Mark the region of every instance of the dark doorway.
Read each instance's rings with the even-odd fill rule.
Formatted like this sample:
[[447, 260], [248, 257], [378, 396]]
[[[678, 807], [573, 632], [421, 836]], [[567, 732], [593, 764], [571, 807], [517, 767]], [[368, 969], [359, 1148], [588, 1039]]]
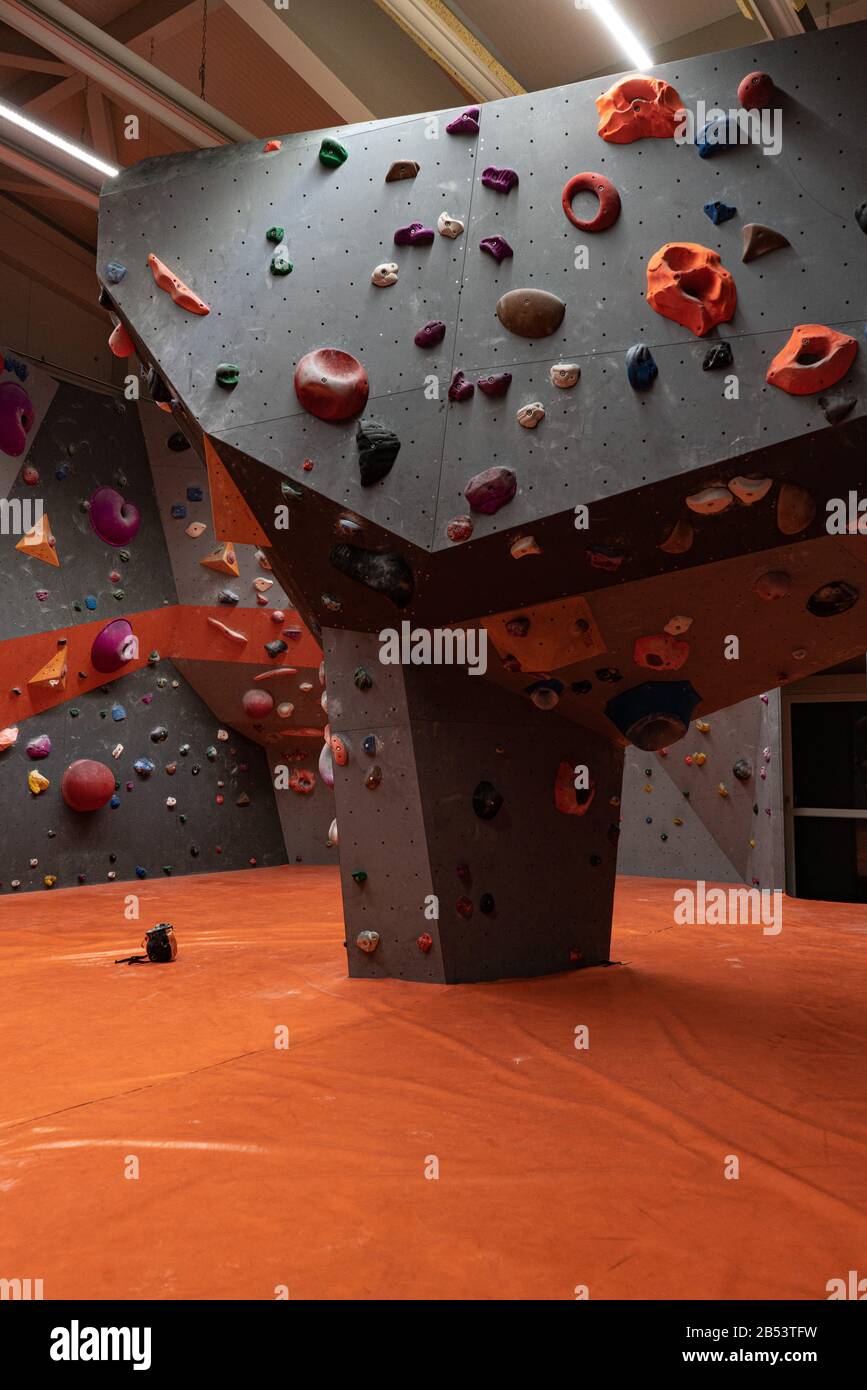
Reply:
[[799, 897], [836, 901], [867, 902], [867, 700], [856, 701], [793, 703], [791, 707], [793, 804], [796, 892]]

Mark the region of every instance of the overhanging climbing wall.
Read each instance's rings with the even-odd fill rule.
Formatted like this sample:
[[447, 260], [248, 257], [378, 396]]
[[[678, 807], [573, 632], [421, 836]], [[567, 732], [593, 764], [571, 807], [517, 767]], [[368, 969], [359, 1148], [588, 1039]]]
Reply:
[[[649, 753], [679, 741], [693, 720], [863, 651], [867, 538], [829, 534], [826, 504], [863, 484], [865, 367], [859, 348], [867, 283], [864, 25], [659, 67], [653, 77], [597, 80], [487, 105], [149, 161], [106, 184], [101, 204], [100, 277], [124, 350], [148, 363], [155, 389], [202, 455], [219, 459], [266, 536], [274, 572], [327, 652], [329, 730], [322, 769], [335, 780], [351, 971], [452, 980], [563, 969], [605, 958], [597, 912], [607, 918], [616, 850], [619, 750], [628, 742]], [[404, 622], [424, 634], [458, 625], [489, 637], [486, 675], [380, 664], [377, 635]], [[738, 110], [741, 79], [767, 68], [750, 142], [719, 145], [720, 123], [690, 144], [674, 139], [681, 110]], [[508, 917], [497, 931], [479, 930], [480, 903], [453, 883], [455, 846], [438, 832], [445, 817], [471, 851], [462, 867]], [[565, 915], [554, 924], [538, 893], [543, 877]], [[550, 724], [537, 742], [509, 702]], [[529, 835], [533, 806], [539, 826], [557, 816], [553, 837]], [[592, 785], [574, 790], [569, 769], [587, 765]], [[357, 647], [367, 652], [363, 672], [351, 669]]]

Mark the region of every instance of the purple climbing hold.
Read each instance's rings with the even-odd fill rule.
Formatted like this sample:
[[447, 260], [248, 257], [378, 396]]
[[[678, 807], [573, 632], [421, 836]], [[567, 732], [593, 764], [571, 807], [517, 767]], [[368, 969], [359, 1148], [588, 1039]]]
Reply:
[[472, 510], [488, 515], [494, 514], [513, 499], [517, 490], [517, 475], [510, 469], [500, 466], [496, 466], [487, 469], [471, 478], [466, 487], [464, 494]]
[[490, 397], [500, 397], [505, 394], [512, 380], [512, 374], [508, 371], [479, 378], [477, 384], [482, 393]]
[[133, 504], [128, 502], [113, 488], [103, 487], [96, 490], [90, 499], [89, 518], [94, 531], [103, 542], [115, 548], [122, 547], [134, 538], [138, 531], [140, 523], [139, 509]]
[[101, 673], [110, 673], [118, 670], [129, 661], [138, 659], [139, 653], [138, 639], [135, 635], [129, 622], [123, 618], [111, 622], [101, 629], [94, 640], [91, 649], [91, 661], [95, 670]]
[[464, 134], [479, 134], [480, 107], [475, 106], [465, 109], [460, 116], [456, 118], [446, 126], [446, 133], [451, 135]]
[[428, 245], [434, 242], [436, 233], [433, 229], [424, 227], [421, 222], [413, 222], [406, 227], [398, 229], [394, 234], [394, 244], [401, 246], [412, 245]]
[[33, 760], [40, 760], [48, 757], [52, 749], [51, 739], [48, 735], [43, 734], [30, 741], [26, 746], [27, 755]]
[[441, 321], [430, 321], [421, 328], [414, 336], [414, 343], [421, 348], [428, 348], [436, 345], [443, 341], [446, 331], [446, 324]]
[[482, 172], [481, 181], [484, 186], [498, 192], [507, 193], [519, 183], [518, 175], [514, 170], [506, 168], [500, 169], [490, 166]]
[[500, 264], [505, 259], [513, 257], [514, 253], [512, 248], [505, 238], [499, 235], [493, 235], [482, 239], [479, 244], [482, 251], [488, 253]]
[[474, 386], [472, 382], [468, 381], [462, 371], [456, 371], [454, 375], [448, 391], [448, 396], [451, 401], [461, 402], [467, 400], [474, 394]]

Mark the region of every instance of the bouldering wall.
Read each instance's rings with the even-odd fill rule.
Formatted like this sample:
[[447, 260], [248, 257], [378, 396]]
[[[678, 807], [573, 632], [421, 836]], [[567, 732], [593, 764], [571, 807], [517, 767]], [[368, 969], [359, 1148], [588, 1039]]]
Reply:
[[685, 739], [664, 754], [628, 749], [624, 771], [621, 832], [617, 865], [619, 873], [756, 884], [766, 888], [786, 888], [779, 703], [779, 691], [772, 691], [716, 713], [708, 720], [694, 721]]
[[[273, 594], [286, 601], [255, 545], [237, 546], [237, 576], [198, 563], [216, 548], [209, 473], [190, 449], [168, 448], [173, 422], [151, 402], [136, 403], [64, 383], [7, 353], [0, 378], [0, 479], [6, 496], [0, 566], [4, 597], [0, 618], [0, 781], [7, 813], [0, 873], [2, 889], [16, 891], [104, 879], [201, 872], [284, 862], [283, 824], [297, 858], [328, 860], [328, 790], [318, 797], [319, 818], [289, 790], [275, 792], [266, 744], [295, 757], [285, 733], [302, 734], [287, 707], [289, 687], [304, 684], [314, 693], [291, 696], [311, 726], [302, 732], [318, 754], [324, 717], [319, 696], [319, 649], [292, 609], [271, 607]], [[62, 791], [67, 767], [90, 761], [86, 796], [96, 787], [94, 809], [73, 809]], [[277, 666], [264, 648], [278, 631], [289, 632], [303, 667]], [[244, 699], [252, 689], [262, 701], [265, 679], [282, 688], [280, 702], [264, 697], [272, 710], [249, 713]], [[244, 611], [244, 663], [238, 641], [222, 631]], [[207, 529], [192, 538], [184, 532], [194, 519]]]
[[[437, 945], [439, 965], [414, 963], [418, 978], [464, 979], [580, 966], [601, 957], [598, 923], [610, 907], [610, 875], [572, 875], [595, 854], [596, 808], [616, 796], [614, 766], [626, 746], [682, 758], [695, 722], [863, 651], [867, 539], [828, 532], [827, 504], [862, 485], [867, 426], [862, 312], [867, 293], [864, 25], [661, 66], [654, 75], [595, 80], [489, 104], [146, 161], [103, 187], [99, 259], [103, 301], [125, 354], [145, 362], [154, 390], [203, 459], [218, 459], [267, 540], [273, 572], [326, 652], [329, 736], [352, 973], [411, 973], [404, 937], [387, 932], [423, 880], [439, 896], [438, 820], [447, 812], [459, 841], [474, 844], [484, 818], [507, 865], [510, 911], [525, 939], [499, 949], [472, 915]], [[389, 766], [372, 794], [346, 749], [344, 721], [357, 706], [351, 653], [403, 623], [423, 636], [455, 629], [489, 638], [486, 674], [444, 687], [428, 656], [378, 675], [392, 700], [380, 723], [399, 729], [403, 793], [388, 804]], [[495, 687], [539, 717], [574, 724], [576, 744], [586, 746], [595, 802], [586, 816], [559, 737], [513, 751], [512, 773], [541, 823], [557, 812], [556, 854], [519, 828], [511, 798], [478, 797], [505, 726]], [[721, 855], [749, 880], [776, 873], [771, 852], [741, 833], [747, 788], [730, 795], [738, 814], [703, 807]], [[539, 884], [553, 876], [562, 905], [594, 897], [586, 950], [540, 906]], [[699, 106], [738, 110], [744, 100], [763, 109], [743, 140], [723, 146], [700, 122]], [[432, 747], [444, 727], [458, 753], [445, 812]], [[385, 855], [365, 870], [375, 795]], [[682, 109], [692, 118], [694, 139], [674, 139]], [[719, 734], [724, 781], [734, 748]], [[437, 695], [445, 700], [442, 721], [426, 717]], [[475, 739], [490, 700], [490, 736]], [[376, 925], [357, 929], [361, 902]], [[167, 201], [184, 212], [168, 225]]]

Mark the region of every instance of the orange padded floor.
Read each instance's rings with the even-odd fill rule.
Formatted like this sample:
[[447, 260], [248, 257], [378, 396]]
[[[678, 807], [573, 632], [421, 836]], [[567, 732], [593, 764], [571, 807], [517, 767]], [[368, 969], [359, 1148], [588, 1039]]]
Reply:
[[[571, 1299], [586, 1284], [592, 1298], [825, 1298], [827, 1280], [867, 1267], [867, 914], [862, 907], [785, 901], [783, 933], [764, 938], [759, 927], [674, 927], [671, 881], [620, 880], [612, 955], [621, 965], [535, 980], [453, 987], [347, 980], [337, 870], [294, 867], [92, 887], [0, 898], [0, 1093], [0, 1276], [43, 1278], [45, 1298], [273, 1299], [283, 1285], [293, 1299]], [[175, 922], [180, 954], [172, 966], [113, 966], [158, 919]], [[123, 894], [139, 892], [141, 925], [123, 920]], [[578, 1026], [589, 1026], [589, 1051], [574, 1049]], [[739, 1158], [739, 1180], [723, 1177], [728, 1155]], [[286, 1026], [289, 1046], [275, 1049], [275, 1031]]]

